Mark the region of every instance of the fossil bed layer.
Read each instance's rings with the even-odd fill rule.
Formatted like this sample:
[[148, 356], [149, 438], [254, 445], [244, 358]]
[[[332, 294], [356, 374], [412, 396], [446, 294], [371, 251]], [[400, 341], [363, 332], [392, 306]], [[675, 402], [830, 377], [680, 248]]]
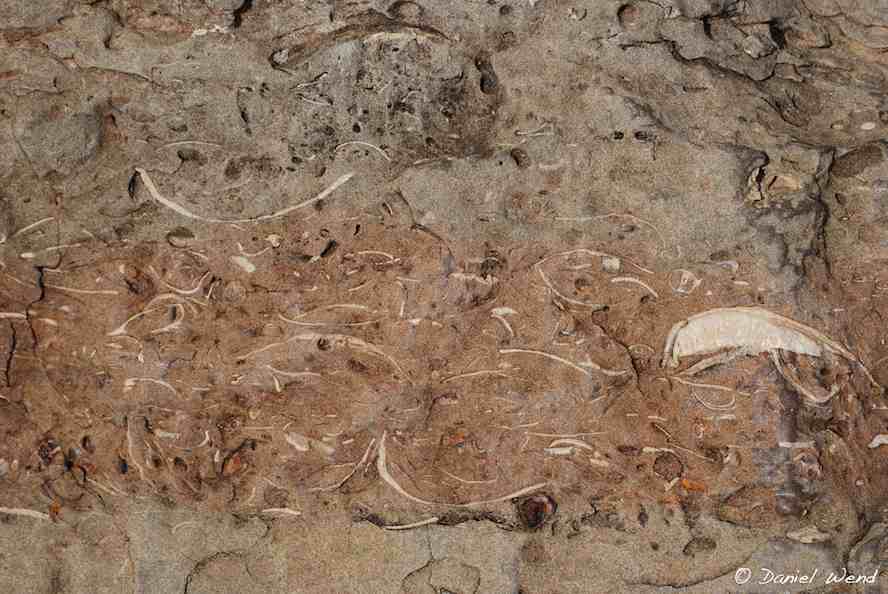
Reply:
[[[730, 592], [737, 567], [873, 573], [888, 559], [886, 479], [888, 353], [883, 315], [888, 314], [888, 102], [888, 6], [882, 0], [626, 0], [399, 1], [345, 0], [6, 0], [0, 4], [0, 590], [6, 592], [373, 592], [440, 593]], [[862, 586], [794, 585], [789, 591], [863, 591]]]

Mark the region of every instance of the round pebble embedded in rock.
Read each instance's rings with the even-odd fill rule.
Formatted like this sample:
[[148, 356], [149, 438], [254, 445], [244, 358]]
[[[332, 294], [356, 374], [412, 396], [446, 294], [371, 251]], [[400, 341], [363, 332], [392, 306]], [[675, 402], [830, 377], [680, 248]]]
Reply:
[[517, 505], [519, 517], [523, 526], [529, 529], [535, 529], [541, 526], [554, 515], [557, 509], [556, 501], [547, 495], [539, 494], [520, 500]]
[[679, 458], [674, 454], [670, 452], [664, 452], [659, 454], [655, 460], [653, 469], [656, 474], [668, 481], [681, 477], [683, 470], [683, 464]]

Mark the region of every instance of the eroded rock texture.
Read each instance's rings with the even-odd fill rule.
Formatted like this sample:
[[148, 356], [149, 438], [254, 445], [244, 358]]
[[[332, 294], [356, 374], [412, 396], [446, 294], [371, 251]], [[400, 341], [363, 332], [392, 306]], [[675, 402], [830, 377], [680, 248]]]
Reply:
[[[781, 591], [823, 591], [830, 570], [879, 579], [888, 541], [885, 516], [888, 353], [884, 333], [888, 215], [886, 68], [888, 6], [877, 0], [452, 1], [307, 0], [57, 1], [6, 0], [0, 8], [0, 383], [0, 588], [5, 592], [295, 592], [514, 593], [775, 591], [757, 582], [763, 567], [782, 574], [817, 574], [812, 584], [781, 584]], [[749, 584], [734, 583], [743, 566], [753, 571]], [[879, 587], [858, 582], [842, 592]]]

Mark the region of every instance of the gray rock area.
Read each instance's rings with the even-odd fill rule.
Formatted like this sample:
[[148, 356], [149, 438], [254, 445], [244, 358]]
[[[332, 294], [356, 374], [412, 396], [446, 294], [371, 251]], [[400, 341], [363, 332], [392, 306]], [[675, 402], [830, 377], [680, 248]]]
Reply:
[[888, 343], [888, 1], [877, 0], [0, 0], [0, 593], [96, 593], [505, 594], [805, 592], [874, 594], [888, 588]]

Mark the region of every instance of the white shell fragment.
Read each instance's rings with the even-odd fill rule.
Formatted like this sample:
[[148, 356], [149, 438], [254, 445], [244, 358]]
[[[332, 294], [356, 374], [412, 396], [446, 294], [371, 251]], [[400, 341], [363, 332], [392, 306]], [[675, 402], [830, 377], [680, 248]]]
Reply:
[[308, 438], [300, 434], [290, 432], [285, 435], [286, 442], [300, 452], [307, 452], [310, 448], [310, 442]]
[[568, 456], [572, 455], [575, 451], [573, 447], [569, 446], [565, 446], [561, 447], [549, 447], [544, 449], [544, 453], [555, 456]]
[[677, 367], [682, 357], [718, 353], [694, 365], [682, 373], [692, 374], [717, 364], [726, 363], [740, 356], [768, 353], [777, 371], [808, 404], [819, 406], [827, 404], [842, 388], [835, 384], [827, 390], [818, 386], [804, 386], [793, 367], [784, 361], [783, 352], [787, 351], [802, 355], [829, 358], [836, 355], [856, 364], [874, 386], [879, 387], [861, 361], [845, 347], [813, 328], [763, 309], [750, 307], [734, 307], [713, 309], [691, 317], [674, 325], [667, 338], [661, 362], [662, 367]]
[[248, 273], [252, 273], [256, 271], [256, 266], [247, 258], [243, 256], [231, 256], [230, 260], [235, 264]]
[[332, 446], [319, 440], [310, 438], [304, 435], [293, 432], [284, 433], [284, 440], [297, 451], [303, 453], [311, 450], [317, 452], [322, 455], [328, 457], [332, 456], [335, 452], [335, 448]]
[[602, 259], [602, 267], [604, 271], [611, 273], [616, 273], [620, 271], [621, 267], [621, 262], [619, 258], [612, 256], [604, 256]]
[[877, 434], [871, 441], [868, 445], [868, 448], [873, 449], [877, 448], [884, 445], [888, 445], [888, 434]]
[[685, 295], [693, 293], [702, 283], [701, 279], [691, 271], [683, 269], [677, 269], [672, 273], [680, 272], [681, 274], [676, 285], [671, 279], [670, 284], [673, 292]]
[[779, 349], [816, 357], [822, 356], [825, 351], [856, 362], [857, 358], [843, 346], [816, 330], [798, 322], [763, 309], [750, 307], [734, 307], [713, 309], [691, 317], [674, 325], [667, 338], [662, 361], [663, 367], [677, 367], [681, 357], [713, 353], [726, 349], [741, 349], [744, 353], [752, 355]]
[[815, 526], [812, 525], [786, 534], [787, 538], [806, 544], [818, 543], [830, 540], [831, 536], [827, 533], [822, 532]]

